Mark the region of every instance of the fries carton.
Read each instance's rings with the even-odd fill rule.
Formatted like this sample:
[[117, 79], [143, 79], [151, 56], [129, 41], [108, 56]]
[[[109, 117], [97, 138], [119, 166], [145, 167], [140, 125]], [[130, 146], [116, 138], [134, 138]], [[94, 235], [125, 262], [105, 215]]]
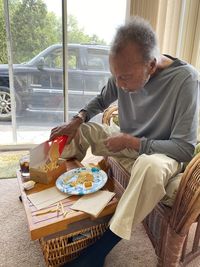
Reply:
[[57, 164], [58, 164], [57, 168], [50, 170], [48, 170], [46, 171], [36, 167], [35, 168], [33, 167], [30, 168], [30, 176], [33, 181], [45, 184], [48, 184], [52, 182], [55, 182], [58, 177], [63, 173], [66, 171], [66, 161], [62, 159], [59, 159]]
[[[63, 173], [66, 171], [66, 161], [63, 159], [57, 158], [59, 157], [59, 153], [57, 153], [57, 148], [54, 143], [54, 149], [52, 149], [52, 142], [47, 141], [37, 146], [30, 151], [30, 165], [29, 167], [30, 177], [33, 181], [45, 184], [47, 184], [55, 182], [58, 177]], [[57, 155], [56, 157], [54, 156]]]

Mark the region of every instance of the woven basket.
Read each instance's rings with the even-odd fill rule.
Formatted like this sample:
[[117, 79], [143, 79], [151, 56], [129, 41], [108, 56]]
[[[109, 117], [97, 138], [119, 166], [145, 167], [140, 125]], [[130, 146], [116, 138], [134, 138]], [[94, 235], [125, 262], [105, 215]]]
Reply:
[[80, 255], [82, 250], [92, 244], [99, 238], [101, 237], [108, 227], [107, 223], [103, 224], [101, 224], [84, 229], [65, 235], [48, 240], [43, 239], [45, 238], [40, 239], [40, 242], [44, 256], [45, 261], [47, 266], [50, 267], [54, 267], [59, 266], [63, 264], [72, 260]]

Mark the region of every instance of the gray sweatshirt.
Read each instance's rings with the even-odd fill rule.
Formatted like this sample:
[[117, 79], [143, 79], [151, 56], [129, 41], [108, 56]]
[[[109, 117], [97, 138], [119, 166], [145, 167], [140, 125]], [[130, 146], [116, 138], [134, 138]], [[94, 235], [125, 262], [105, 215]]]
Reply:
[[136, 92], [131, 93], [123, 91], [121, 88], [117, 88], [113, 77], [109, 79], [107, 84], [97, 96], [83, 109], [87, 111], [87, 120], [91, 119], [92, 117], [105, 110], [114, 101], [118, 100], [119, 118], [120, 128], [121, 132], [128, 133], [136, 137], [141, 138], [141, 143], [139, 153], [151, 154], [156, 153], [161, 153], [175, 159], [180, 162], [186, 162], [191, 160], [197, 140], [198, 115], [199, 111], [198, 102], [198, 91], [199, 85], [198, 78], [198, 72], [190, 65], [178, 59], [171, 58], [175, 61], [167, 68], [164, 69], [151, 78], [144, 88]]

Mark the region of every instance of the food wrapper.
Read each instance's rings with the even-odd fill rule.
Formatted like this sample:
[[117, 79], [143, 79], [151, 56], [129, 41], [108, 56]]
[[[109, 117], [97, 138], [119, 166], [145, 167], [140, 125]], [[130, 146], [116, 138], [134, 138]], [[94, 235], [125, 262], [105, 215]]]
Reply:
[[51, 142], [47, 141], [37, 146], [30, 151], [30, 165], [29, 167], [30, 177], [33, 181], [45, 184], [48, 184], [52, 182], [55, 182], [58, 177], [63, 173], [66, 171], [66, 164], [65, 160], [58, 158], [61, 154], [65, 144], [67, 140], [67, 137], [63, 136], [65, 137], [59, 137]]

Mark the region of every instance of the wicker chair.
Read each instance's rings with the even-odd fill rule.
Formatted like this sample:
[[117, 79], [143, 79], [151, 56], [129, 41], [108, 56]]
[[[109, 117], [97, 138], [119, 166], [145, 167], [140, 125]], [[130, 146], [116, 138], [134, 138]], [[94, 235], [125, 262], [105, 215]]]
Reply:
[[[157, 267], [170, 267], [185, 266], [193, 259], [200, 255], [200, 246], [199, 242], [200, 238], [200, 152], [191, 161], [187, 166], [183, 174], [176, 196], [175, 201], [171, 209], [160, 202], [157, 205], [149, 215], [144, 219], [143, 224], [155, 250], [158, 260]], [[130, 174], [115, 161], [112, 157], [107, 157], [106, 161], [108, 169], [108, 175], [114, 179], [117, 179], [121, 185], [121, 195], [128, 184]], [[117, 115], [117, 106], [111, 106], [103, 113], [103, 123], [110, 124], [110, 120]], [[191, 241], [189, 233], [192, 227], [196, 227], [194, 236]]]

